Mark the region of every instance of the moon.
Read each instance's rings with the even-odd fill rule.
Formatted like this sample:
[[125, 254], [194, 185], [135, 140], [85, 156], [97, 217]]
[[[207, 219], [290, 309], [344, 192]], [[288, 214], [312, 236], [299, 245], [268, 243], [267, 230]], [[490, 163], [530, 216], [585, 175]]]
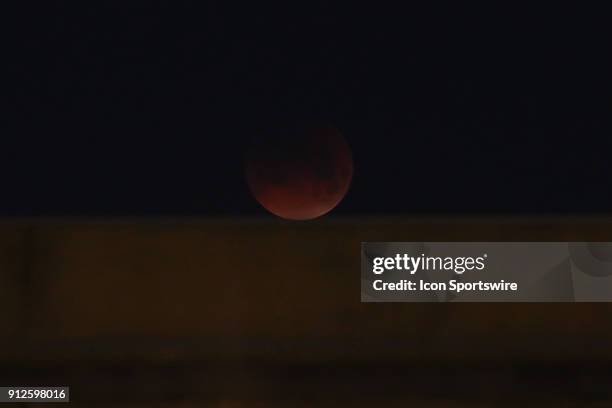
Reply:
[[307, 220], [319, 217], [329, 212], [339, 204], [348, 191], [353, 175], [353, 161], [349, 145], [341, 133], [335, 127], [302, 127], [259, 139], [247, 155], [246, 178], [251, 191], [256, 200], [270, 212], [282, 218], [293, 220]]

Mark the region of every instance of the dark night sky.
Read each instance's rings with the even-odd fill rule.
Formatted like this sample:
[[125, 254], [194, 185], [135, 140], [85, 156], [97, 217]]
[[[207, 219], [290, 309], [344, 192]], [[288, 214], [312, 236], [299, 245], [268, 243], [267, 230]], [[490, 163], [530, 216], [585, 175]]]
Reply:
[[328, 121], [343, 131], [353, 149], [356, 171], [351, 191], [335, 213], [430, 213], [499, 212], [504, 213], [609, 212], [612, 207], [610, 150], [612, 89], [606, 14], [597, 10], [451, 8], [421, 9], [414, 7], [387, 9], [355, 4], [333, 7], [321, 1], [264, 8], [256, 1], [248, 5], [196, 2], [115, 2], [88, 2], [72, 8], [62, 2], [41, 2], [44, 6], [6, 13], [4, 65], [9, 71], [3, 93], [9, 98], [9, 108], [3, 112], [10, 125], [3, 133], [0, 212], [5, 215], [52, 214], [262, 214], [262, 210], [250, 196], [243, 177], [243, 153], [247, 140], [283, 122]]

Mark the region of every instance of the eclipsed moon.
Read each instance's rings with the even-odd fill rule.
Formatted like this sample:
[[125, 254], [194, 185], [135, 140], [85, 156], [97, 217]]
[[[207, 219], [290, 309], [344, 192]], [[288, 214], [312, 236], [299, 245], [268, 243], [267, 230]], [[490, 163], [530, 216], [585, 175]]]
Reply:
[[339, 204], [348, 191], [353, 173], [353, 161], [349, 146], [342, 134], [334, 127], [308, 127], [290, 131], [258, 140], [247, 157], [246, 174], [248, 184], [256, 200], [271, 213], [283, 218], [295, 220], [313, 219], [327, 213]]

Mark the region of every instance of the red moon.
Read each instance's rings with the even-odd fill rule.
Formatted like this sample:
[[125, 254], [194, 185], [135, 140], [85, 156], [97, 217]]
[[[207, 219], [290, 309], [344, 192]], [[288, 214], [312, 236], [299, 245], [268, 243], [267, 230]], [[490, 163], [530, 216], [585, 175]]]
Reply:
[[256, 200], [270, 212], [282, 218], [294, 220], [306, 220], [316, 218], [329, 212], [343, 199], [349, 188], [353, 173], [353, 164], [351, 152], [348, 143], [337, 129], [330, 127], [314, 127], [301, 129], [261, 140], [247, 156], [247, 182]]

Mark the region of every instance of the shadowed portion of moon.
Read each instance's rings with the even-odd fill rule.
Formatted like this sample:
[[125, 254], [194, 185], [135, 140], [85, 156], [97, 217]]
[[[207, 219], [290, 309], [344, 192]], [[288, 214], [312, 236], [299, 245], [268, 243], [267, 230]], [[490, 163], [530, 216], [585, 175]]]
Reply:
[[330, 211], [343, 199], [349, 188], [353, 172], [352, 156], [348, 144], [340, 132], [332, 127], [309, 127], [287, 130], [263, 138], [257, 141], [247, 156], [247, 181], [256, 200], [269, 211], [282, 218], [297, 220], [304, 220], [316, 218]]

